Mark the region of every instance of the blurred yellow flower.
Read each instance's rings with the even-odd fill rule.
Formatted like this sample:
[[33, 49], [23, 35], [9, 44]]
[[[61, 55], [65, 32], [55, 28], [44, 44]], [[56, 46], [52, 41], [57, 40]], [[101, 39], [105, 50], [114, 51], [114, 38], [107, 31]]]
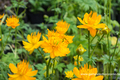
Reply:
[[99, 75], [101, 76], [96, 76], [97, 72], [97, 68], [92, 68], [89, 64], [89, 68], [88, 69], [88, 64], [85, 64], [83, 68], [82, 66], [78, 71], [77, 67], [74, 67], [73, 72], [76, 76], [78, 78], [71, 79], [74, 80], [103, 80], [103, 76]]
[[66, 23], [65, 21], [61, 20], [62, 21], [57, 21], [59, 22], [55, 24], [57, 25], [56, 28], [57, 32], [62, 33], [60, 34], [65, 34], [67, 31], [70, 25], [71, 24]]
[[85, 52], [86, 52], [86, 48], [85, 50], [83, 46], [82, 45], [82, 44], [81, 44], [77, 47], [76, 52], [81, 55]]
[[[74, 61], [74, 65], [77, 66], [77, 61]], [[80, 61], [79, 64], [80, 66]]]
[[[96, 28], [104, 28], [105, 26], [105, 24], [99, 22], [101, 21], [101, 15], [98, 15], [98, 17], [96, 11], [95, 13], [94, 11], [92, 15], [92, 10], [89, 14], [87, 13], [85, 13], [83, 21], [82, 19], [78, 17], [78, 19], [83, 25], [76, 26], [79, 28], [84, 28], [89, 30], [92, 37], [94, 37], [96, 34]], [[100, 23], [100, 24], [99, 24], [99, 23]]]
[[5, 14], [1, 15], [0, 14], [0, 19], [2, 19], [4, 15]]
[[0, 40], [1, 42], [1, 38]]
[[74, 74], [73, 73], [72, 71], [69, 71], [65, 72], [67, 78], [68, 78], [72, 79]]
[[[22, 41], [24, 46], [23, 46], [27, 51], [30, 51], [30, 54], [34, 51], [34, 49], [37, 49], [40, 45], [41, 44], [41, 41], [39, 41], [41, 36], [41, 33], [38, 32], [36, 36], [36, 32], [33, 33], [31, 33], [32, 34], [27, 36], [28, 42]], [[28, 43], [29, 42], [29, 43]]]
[[[81, 56], [79, 56], [79, 61], [84, 61], [83, 57]], [[75, 61], [76, 59], [77, 61], [78, 56], [79, 55], [77, 55], [73, 57]]]
[[19, 23], [19, 19], [17, 17], [13, 16], [8, 18], [7, 17], [6, 24], [7, 26], [11, 26], [13, 29], [20, 25]]
[[24, 61], [22, 61], [17, 64], [17, 68], [14, 64], [10, 63], [9, 66], [10, 70], [14, 73], [13, 75], [9, 74], [7, 75], [10, 77], [9, 80], [36, 80], [36, 78], [35, 77], [31, 77], [37, 74], [38, 70], [32, 71], [32, 69], [29, 64], [29, 62], [27, 62], [23, 60]]
[[115, 37], [110, 37], [111, 43], [113, 46], [116, 44], [117, 40], [117, 38]]

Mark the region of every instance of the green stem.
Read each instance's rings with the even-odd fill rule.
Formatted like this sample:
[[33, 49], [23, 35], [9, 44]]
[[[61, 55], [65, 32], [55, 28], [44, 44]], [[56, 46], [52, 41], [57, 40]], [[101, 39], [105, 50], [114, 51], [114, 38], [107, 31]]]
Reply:
[[44, 56], [39, 49], [40, 48], [37, 49], [42, 56], [42, 57], [44, 60], [47, 66], [47, 63]]
[[51, 59], [50, 57], [47, 67], [47, 73], [46, 74], [47, 80], [49, 80], [49, 68]]
[[53, 63], [52, 74], [53, 74], [54, 69], [55, 59], [53, 59]]
[[15, 28], [15, 55], [16, 57], [17, 49], [17, 28]]
[[[90, 59], [90, 32], [88, 30], [88, 59]], [[89, 69], [89, 64], [90, 64], [88, 61], [88, 67]]]
[[79, 69], [79, 53], [77, 59], [77, 65]]
[[1, 26], [3, 23], [7, 15], [5, 14], [2, 19], [0, 23], [0, 30], [1, 42], [1, 51], [0, 55], [1, 57], [4, 50], [3, 49], [3, 45], [2, 41], [3, 43], [2, 37], [2, 33]]
[[91, 51], [90, 60], [92, 56], [95, 49], [98, 45], [100, 41], [101, 41], [104, 36], [104, 33], [100, 39], [99, 39], [94, 48], [92, 52]]

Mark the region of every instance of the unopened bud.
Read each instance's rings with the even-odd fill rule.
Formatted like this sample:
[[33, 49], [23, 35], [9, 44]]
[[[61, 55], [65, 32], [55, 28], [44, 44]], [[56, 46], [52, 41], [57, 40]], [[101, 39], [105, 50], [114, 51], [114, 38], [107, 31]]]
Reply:
[[85, 49], [84, 48], [81, 44], [77, 47], [76, 52], [81, 55], [87, 50]]
[[108, 34], [110, 32], [110, 28], [109, 30], [108, 26], [105, 26], [102, 30], [103, 35], [104, 34]]

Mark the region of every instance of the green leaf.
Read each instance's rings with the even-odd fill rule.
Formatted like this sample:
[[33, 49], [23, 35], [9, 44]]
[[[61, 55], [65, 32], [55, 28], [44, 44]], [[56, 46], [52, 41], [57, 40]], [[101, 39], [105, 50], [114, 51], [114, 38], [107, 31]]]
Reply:
[[64, 67], [65, 67], [65, 64], [63, 63], [59, 63], [61, 64], [57, 64], [55, 67], [55, 69], [60, 70], [58, 71], [62, 72]]

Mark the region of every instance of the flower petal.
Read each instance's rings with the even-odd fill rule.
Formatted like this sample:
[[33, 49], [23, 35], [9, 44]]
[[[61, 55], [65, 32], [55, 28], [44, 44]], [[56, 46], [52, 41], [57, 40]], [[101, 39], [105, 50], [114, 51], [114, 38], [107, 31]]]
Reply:
[[75, 68], [74, 66], [73, 73], [79, 78], [81, 78], [80, 75], [79, 71], [76, 66]]
[[25, 74], [28, 76], [33, 76], [37, 74], [38, 70], [34, 70], [36, 71], [30, 71]]
[[95, 77], [91, 80], [103, 80], [103, 76], [96, 76], [98, 77]]
[[20, 75], [14, 74], [12, 75], [10, 74], [7, 75], [12, 78], [16, 78]]
[[92, 37], [94, 37], [96, 34], [96, 29], [88, 28], [88, 30], [89, 30]]
[[88, 13], [85, 13], [83, 21], [84, 19], [85, 23], [88, 23], [89, 15]]
[[101, 20], [101, 15], [99, 15], [96, 20], [95, 25], [99, 24]]
[[75, 79], [71, 79], [74, 80], [85, 80], [81, 78], [73, 78]]
[[100, 24], [99, 24], [93, 27], [98, 28], [104, 28], [105, 26], [106, 25], [102, 23]]
[[17, 67], [13, 64], [11, 62], [9, 65], [10, 70], [14, 73], [17, 73], [18, 71]]
[[81, 18], [77, 17], [79, 21], [83, 24], [85, 24], [85, 23]]
[[88, 26], [84, 25], [80, 25], [76, 27], [80, 28], [90, 28]]

